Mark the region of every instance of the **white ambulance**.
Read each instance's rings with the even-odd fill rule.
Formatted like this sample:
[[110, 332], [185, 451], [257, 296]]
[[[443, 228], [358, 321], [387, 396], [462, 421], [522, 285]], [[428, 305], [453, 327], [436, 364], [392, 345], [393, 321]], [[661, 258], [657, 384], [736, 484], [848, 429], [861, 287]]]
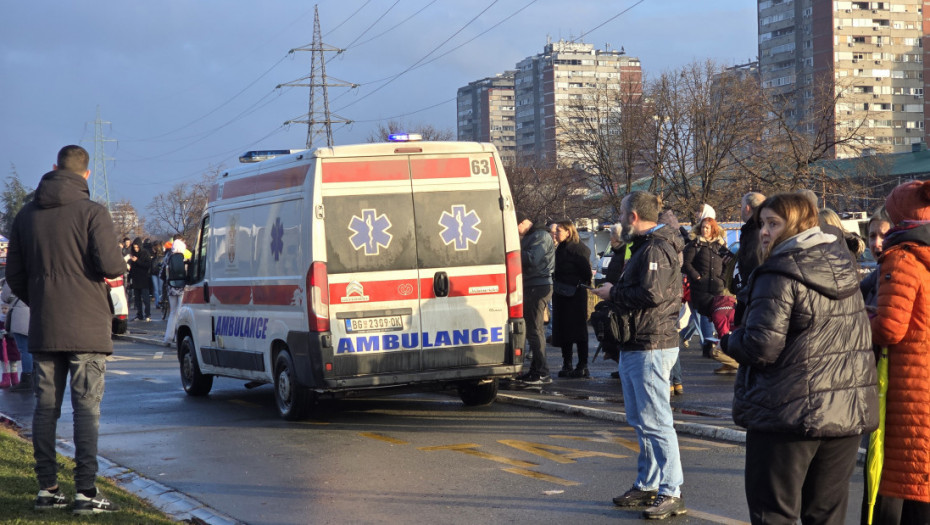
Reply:
[[510, 190], [496, 149], [491, 144], [456, 142], [404, 142], [343, 146], [299, 152], [248, 165], [224, 173], [213, 188], [187, 272], [177, 331], [178, 350], [183, 388], [189, 395], [206, 395], [216, 375], [249, 380], [249, 385], [273, 383], [279, 415], [288, 420], [303, 418], [319, 396], [380, 389], [456, 387], [465, 405], [492, 403], [497, 393], [497, 379], [520, 372], [524, 339], [520, 246]]

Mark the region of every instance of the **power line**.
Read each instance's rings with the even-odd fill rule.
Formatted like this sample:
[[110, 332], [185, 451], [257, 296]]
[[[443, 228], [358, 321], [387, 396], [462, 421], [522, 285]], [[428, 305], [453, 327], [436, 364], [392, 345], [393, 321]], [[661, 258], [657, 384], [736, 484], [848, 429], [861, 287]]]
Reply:
[[200, 117], [180, 127], [160, 135], [145, 138], [135, 139], [129, 139], [133, 142], [140, 142], [153, 140], [173, 134], [185, 129], [209, 116], [230, 103], [239, 96], [254, 85], [287, 58], [290, 54], [287, 54], [279, 60], [257, 78], [230, 98]]
[[384, 120], [400, 119], [404, 117], [432, 109], [445, 104], [456, 101], [457, 97], [453, 97], [453, 98], [445, 100], [427, 107], [416, 110], [402, 114], [393, 116], [376, 119], [360, 120], [353, 121], [359, 123], [367, 123], [380, 122]]
[[[515, 16], [539, 0], [532, 0], [526, 4], [498, 22], [485, 30], [477, 34], [472, 38], [429, 60], [410, 69], [411, 71], [425, 66], [461, 48], [484, 35]], [[380, 79], [358, 84], [361, 86], [380, 82], [392, 78], [390, 77], [385, 77]]]
[[432, 0], [423, 7], [416, 10], [411, 15], [384, 31], [366, 40], [352, 46], [346, 46], [345, 51], [361, 46], [378, 38], [392, 31], [424, 11], [439, 0]]
[[590, 30], [583, 33], [578, 37], [570, 41], [572, 42], [577, 42], [585, 36], [593, 32], [614, 20], [637, 6], [646, 0], [640, 0], [635, 3], [612, 17], [606, 20], [602, 23]]
[[371, 0], [365, 0], [367, 1], [354, 12], [341, 22], [331, 29], [323, 36], [327, 36], [329, 35], [355, 16], [366, 6], [370, 3]]
[[341, 111], [356, 104], [361, 101], [379, 91], [391, 83], [398, 78], [410, 71], [421, 62], [437, 51], [475, 21], [498, 2], [500, 0], [494, 0], [486, 7], [454, 33], [428, 53], [422, 57], [409, 67], [396, 75], [389, 80], [365, 95], [351, 103], [337, 110]]
[[398, 4], [400, 0], [395, 0], [395, 2], [370, 25], [351, 42], [345, 46], [344, 45], [343, 51], [352, 47], [352, 45], [356, 42], [369, 31], [379, 22]]

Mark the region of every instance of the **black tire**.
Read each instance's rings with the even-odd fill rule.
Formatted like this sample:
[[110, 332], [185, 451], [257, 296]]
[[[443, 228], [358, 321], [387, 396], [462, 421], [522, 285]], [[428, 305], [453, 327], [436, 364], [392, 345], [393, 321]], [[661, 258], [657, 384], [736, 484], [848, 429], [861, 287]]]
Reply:
[[179, 346], [179, 355], [182, 386], [187, 394], [193, 396], [204, 396], [208, 394], [212, 388], [214, 376], [201, 373], [196, 355], [195, 347], [191, 336], [186, 335]]
[[306, 418], [314, 400], [314, 395], [309, 389], [298, 384], [292, 358], [287, 350], [282, 350], [275, 359], [274, 376], [275, 401], [279, 414], [284, 420], [293, 421], [301, 420]]
[[459, 395], [461, 399], [466, 406], [481, 406], [491, 404], [496, 398], [498, 391], [498, 379], [486, 383], [476, 382], [461, 384], [458, 388]]

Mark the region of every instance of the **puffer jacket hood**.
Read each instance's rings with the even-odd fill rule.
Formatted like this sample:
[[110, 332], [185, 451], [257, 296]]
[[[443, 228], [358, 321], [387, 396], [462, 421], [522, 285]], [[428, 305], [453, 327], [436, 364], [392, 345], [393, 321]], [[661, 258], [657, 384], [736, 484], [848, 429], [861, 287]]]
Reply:
[[42, 208], [48, 209], [63, 206], [80, 200], [89, 198], [89, 190], [85, 179], [81, 175], [65, 170], [57, 170], [44, 174], [34, 196], [35, 202]]
[[[763, 264], [767, 270], [787, 276], [832, 299], [843, 299], [860, 291], [856, 270], [852, 265], [848, 255], [836, 241], [836, 236], [822, 232], [819, 227], [814, 227], [789, 238], [776, 246], [769, 258]], [[828, 264], [818, 263], [822, 257]]]
[[817, 438], [852, 436], [873, 430], [878, 424], [876, 374], [870, 327], [862, 298], [858, 291], [857, 273], [844, 245], [834, 236], [812, 228], [777, 245], [771, 255], [753, 272], [737, 299], [744, 313], [738, 315], [739, 326], [720, 340], [721, 348], [740, 364], [734, 387], [733, 419], [736, 423], [752, 431], [785, 433]]

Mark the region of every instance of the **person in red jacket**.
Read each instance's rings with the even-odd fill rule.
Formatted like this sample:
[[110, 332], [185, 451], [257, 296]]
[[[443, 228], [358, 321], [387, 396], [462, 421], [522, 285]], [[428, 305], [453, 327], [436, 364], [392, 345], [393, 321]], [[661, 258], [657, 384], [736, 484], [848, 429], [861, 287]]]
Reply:
[[889, 359], [884, 456], [879, 492], [880, 497], [874, 511], [873, 522], [881, 525], [930, 523], [930, 374], [930, 181], [913, 181], [896, 187], [886, 199], [885, 210], [893, 225], [884, 240], [878, 277], [878, 297], [876, 314], [871, 321], [875, 344], [887, 347]]

